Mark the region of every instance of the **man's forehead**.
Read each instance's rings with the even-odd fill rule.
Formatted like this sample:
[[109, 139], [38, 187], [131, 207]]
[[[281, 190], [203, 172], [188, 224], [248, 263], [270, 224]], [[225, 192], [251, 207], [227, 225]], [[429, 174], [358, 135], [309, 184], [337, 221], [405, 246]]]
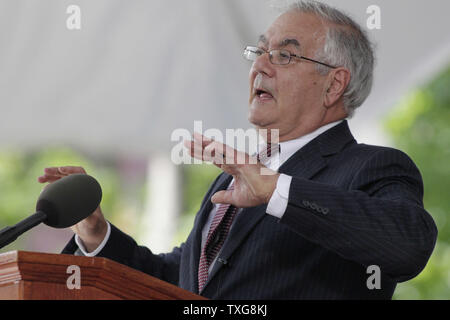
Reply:
[[309, 14], [301, 13], [289, 12], [282, 15], [275, 20], [265, 33], [260, 36], [258, 40], [266, 44], [276, 45], [281, 44], [284, 40], [295, 39], [300, 44], [308, 44], [323, 33], [325, 29], [322, 21], [315, 16]]

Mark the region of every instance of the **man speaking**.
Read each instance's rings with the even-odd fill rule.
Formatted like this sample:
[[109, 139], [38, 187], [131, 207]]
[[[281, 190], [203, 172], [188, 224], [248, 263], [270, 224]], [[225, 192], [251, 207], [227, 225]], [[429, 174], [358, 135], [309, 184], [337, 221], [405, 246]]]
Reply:
[[[395, 149], [359, 144], [354, 140], [346, 121], [369, 95], [372, 85], [374, 58], [370, 43], [361, 28], [349, 17], [337, 10], [319, 2], [301, 1], [290, 7], [259, 37], [258, 42], [245, 49], [244, 56], [253, 62], [249, 75], [249, 121], [258, 129], [279, 130], [279, 145], [268, 144], [272, 153], [278, 153], [279, 160], [276, 164], [268, 158], [259, 158], [257, 164], [216, 164], [224, 171], [213, 183], [205, 196], [194, 221], [193, 228], [186, 241], [169, 253], [155, 255], [147, 247], [138, 246], [133, 239], [105, 220], [100, 208], [72, 228], [76, 234], [62, 252], [106, 257], [212, 299], [390, 299], [398, 282], [410, 280], [423, 270], [433, 250], [437, 235], [435, 223], [423, 207], [423, 183], [418, 169], [407, 155]], [[200, 136], [195, 136], [196, 142], [188, 144], [192, 157], [214, 161], [224, 146], [223, 157], [240, 155], [232, 149]], [[51, 182], [70, 174], [84, 172], [80, 167], [46, 168], [40, 182]], [[372, 267], [380, 271], [378, 286], [368, 286], [368, 272]], [[274, 174], [261, 174], [261, 169], [266, 167]]]

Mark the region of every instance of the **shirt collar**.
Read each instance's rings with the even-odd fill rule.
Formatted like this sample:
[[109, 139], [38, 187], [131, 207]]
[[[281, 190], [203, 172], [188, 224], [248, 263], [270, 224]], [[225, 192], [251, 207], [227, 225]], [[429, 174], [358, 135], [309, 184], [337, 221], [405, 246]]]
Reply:
[[273, 161], [275, 157], [269, 158], [267, 162], [263, 164], [273, 170], [278, 170], [279, 167], [294, 154], [303, 147], [318, 136], [324, 132], [339, 124], [345, 120], [339, 120], [334, 122], [327, 124], [317, 129], [312, 132], [298, 138], [288, 141], [280, 142], [280, 152], [278, 161]]

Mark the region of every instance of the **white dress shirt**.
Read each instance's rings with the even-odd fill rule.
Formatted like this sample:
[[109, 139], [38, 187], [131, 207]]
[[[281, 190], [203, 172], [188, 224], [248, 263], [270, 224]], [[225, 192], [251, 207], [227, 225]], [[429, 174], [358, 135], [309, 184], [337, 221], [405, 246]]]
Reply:
[[[279, 157], [275, 156], [268, 159], [268, 161], [263, 164], [271, 170], [278, 171], [279, 167], [295, 153], [308, 143], [321, 134], [342, 122], [344, 120], [340, 120], [321, 127], [310, 133], [299, 138], [298, 138], [280, 143], [280, 152]], [[266, 213], [278, 218], [282, 217], [287, 207], [288, 202], [290, 185], [292, 177], [284, 174], [281, 174], [278, 179], [276, 188], [268, 204]], [[78, 254], [82, 254], [91, 257], [97, 255], [103, 248], [109, 239], [111, 228], [108, 221], [108, 228], [107, 233], [101, 244], [93, 251], [89, 253], [86, 251], [82, 242], [78, 235], [75, 235], [75, 241], [79, 248]], [[202, 237], [201, 248], [203, 248], [206, 242], [208, 232], [214, 216], [219, 205], [215, 203], [202, 230]], [[219, 252], [209, 268], [209, 272], [211, 271], [217, 258], [221, 254]], [[239, 209], [236, 215], [238, 215], [242, 209]]]

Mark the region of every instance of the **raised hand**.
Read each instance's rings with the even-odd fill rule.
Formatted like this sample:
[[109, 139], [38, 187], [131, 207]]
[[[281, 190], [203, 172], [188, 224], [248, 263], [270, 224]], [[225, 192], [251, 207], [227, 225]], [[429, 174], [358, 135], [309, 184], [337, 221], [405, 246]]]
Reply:
[[[198, 133], [194, 133], [194, 141], [184, 141], [185, 146], [189, 151], [191, 156], [201, 160], [211, 162], [215, 165], [234, 177], [234, 190], [226, 190], [220, 191], [214, 194], [210, 200], [214, 203], [228, 203], [238, 207], [250, 207], [268, 203], [275, 189], [279, 175], [277, 172], [269, 170], [254, 158], [245, 153], [236, 150], [222, 143], [209, 139]], [[260, 173], [265, 171], [265, 175]]]
[[[85, 247], [88, 252], [94, 251], [101, 243], [106, 235], [107, 229], [107, 223], [102, 213], [100, 205], [92, 214], [75, 225], [71, 227], [72, 231], [80, 237]], [[51, 183], [71, 174], [87, 174], [83, 167], [71, 166], [64, 166], [62, 167], [49, 167], [44, 169], [44, 174], [38, 177], [38, 182], [43, 183]]]

